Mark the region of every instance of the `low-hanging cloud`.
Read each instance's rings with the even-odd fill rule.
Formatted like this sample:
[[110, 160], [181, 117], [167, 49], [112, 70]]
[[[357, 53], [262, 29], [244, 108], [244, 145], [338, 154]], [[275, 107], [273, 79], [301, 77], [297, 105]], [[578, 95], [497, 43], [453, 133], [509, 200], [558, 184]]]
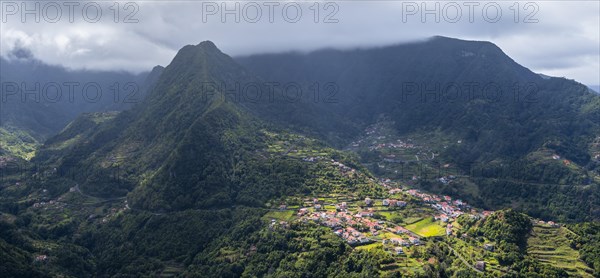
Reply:
[[[90, 22], [97, 7], [88, 5], [88, 18], [84, 18], [82, 10], [84, 2], [74, 9], [73, 18], [69, 18], [64, 5], [62, 17], [57, 21], [53, 12], [56, 7], [50, 6], [43, 11], [46, 2], [40, 2], [41, 19], [38, 24], [33, 16], [15, 13], [14, 6], [2, 2], [2, 23], [0, 27], [0, 54], [5, 58], [16, 49], [27, 49], [37, 58], [49, 64], [58, 64], [75, 69], [146, 71], [158, 64], [167, 65], [181, 46], [211, 39], [224, 52], [233, 56], [272, 52], [309, 51], [325, 48], [348, 48], [380, 46], [422, 39], [436, 35], [476, 40], [488, 40], [495, 43], [517, 62], [537, 72], [571, 78], [587, 84], [600, 84], [600, 4], [596, 1], [491, 2], [479, 2], [471, 7], [473, 2], [423, 1], [315, 1], [297, 2], [207, 2], [169, 2], [165, 1], [123, 2], [97, 2], [103, 16], [96, 22]], [[262, 9], [260, 19], [256, 20], [256, 7]], [[495, 10], [500, 7], [501, 16], [497, 21]], [[302, 14], [298, 20], [295, 13], [299, 6]], [[437, 3], [439, 12], [422, 13], [436, 8]], [[10, 2], [21, 8], [22, 2]], [[43, 16], [56, 21], [50, 24]], [[288, 8], [288, 14], [283, 13], [284, 6]], [[486, 18], [484, 6], [489, 10]], [[462, 16], [457, 16], [457, 6]], [[235, 12], [222, 13], [227, 9]], [[29, 8], [36, 7], [29, 2]], [[271, 14], [268, 7], [274, 7]]]

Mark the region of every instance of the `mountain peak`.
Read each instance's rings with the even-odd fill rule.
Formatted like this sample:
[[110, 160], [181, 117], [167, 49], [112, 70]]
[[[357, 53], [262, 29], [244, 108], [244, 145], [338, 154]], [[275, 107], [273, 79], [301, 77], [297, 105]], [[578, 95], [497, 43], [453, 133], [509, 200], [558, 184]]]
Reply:
[[156, 67], [155, 65], [151, 71], [152, 72], [160, 71], [164, 70], [164, 67], [160, 65], [156, 65]]
[[437, 35], [429, 38], [428, 42], [433, 43], [441, 44], [447, 46], [453, 45], [458, 46], [463, 46], [482, 47], [486, 47], [491, 50], [498, 51], [502, 52], [502, 50], [495, 44], [489, 41], [475, 40], [468, 40], [449, 37], [441, 36]]
[[216, 45], [211, 41], [209, 40], [204, 41], [200, 42], [197, 46], [200, 47], [207, 49], [218, 49]]
[[177, 58], [177, 56], [183, 56], [189, 58], [189, 56], [195, 56], [199, 54], [223, 54], [217, 47], [213, 42], [207, 40], [207, 41], [200, 42], [199, 44], [195, 45], [187, 45], [180, 49], [178, 53], [175, 58]]

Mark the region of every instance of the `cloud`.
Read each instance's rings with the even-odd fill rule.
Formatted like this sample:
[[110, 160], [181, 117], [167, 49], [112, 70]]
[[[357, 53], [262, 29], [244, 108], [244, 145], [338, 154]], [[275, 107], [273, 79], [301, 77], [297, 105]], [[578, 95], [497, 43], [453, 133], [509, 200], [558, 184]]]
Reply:
[[[88, 17], [83, 16], [84, 1], [74, 10], [72, 23], [66, 13], [55, 23], [49, 23], [43, 19], [38, 24], [30, 17], [23, 23], [19, 15], [8, 15], [7, 9], [3, 9], [3, 23], [0, 30], [2, 36], [0, 54], [6, 56], [18, 47], [27, 48], [38, 58], [50, 64], [60, 64], [70, 68], [111, 70], [146, 71], [158, 64], [167, 65], [178, 50], [185, 45], [211, 39], [223, 51], [233, 56], [268, 52], [309, 51], [324, 48], [347, 48], [380, 46], [421, 39], [436, 35], [478, 40], [488, 40], [495, 43], [517, 62], [537, 72], [568, 77], [587, 84], [600, 84], [600, 22], [599, 3], [595, 1], [574, 1], [508, 2], [479, 2], [470, 11], [467, 2], [377, 1], [305, 2], [281, 2], [277, 5], [269, 6], [268, 2], [231, 2], [194, 2], [143, 1], [127, 6], [127, 2], [119, 2], [117, 16], [113, 2], [98, 2], [103, 15], [98, 22], [90, 23], [94, 7], [88, 7]], [[423, 14], [422, 10], [437, 8], [438, 23], [434, 13]], [[502, 15], [497, 21], [492, 20], [498, 7]], [[294, 22], [297, 9], [302, 11], [298, 21]], [[460, 19], [453, 22], [459, 9], [461, 14]], [[254, 22], [259, 6], [261, 17]], [[417, 7], [418, 11], [413, 14], [408, 9]], [[235, 9], [234, 13], [223, 13], [227, 9]]]

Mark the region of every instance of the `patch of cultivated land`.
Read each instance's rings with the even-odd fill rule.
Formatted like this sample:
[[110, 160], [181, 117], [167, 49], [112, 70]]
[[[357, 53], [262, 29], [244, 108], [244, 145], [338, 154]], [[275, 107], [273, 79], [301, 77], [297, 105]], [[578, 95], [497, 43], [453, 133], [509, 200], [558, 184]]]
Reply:
[[413, 224], [406, 226], [406, 230], [407, 229], [419, 235], [424, 237], [441, 236], [445, 236], [445, 231], [444, 227], [440, 226], [437, 221], [434, 221], [432, 217], [428, 217]]
[[290, 210], [285, 210], [283, 211], [271, 211], [264, 215], [262, 219], [268, 220], [275, 219], [283, 221], [291, 221], [294, 217], [294, 211]]
[[571, 275], [585, 277], [592, 277], [592, 270], [579, 259], [579, 252], [576, 250], [571, 248], [568, 240], [566, 236], [570, 231], [563, 227], [554, 227], [538, 225], [535, 225], [531, 235], [528, 240], [528, 245], [527, 252], [534, 257], [543, 263], [549, 264], [553, 266], [565, 269]]

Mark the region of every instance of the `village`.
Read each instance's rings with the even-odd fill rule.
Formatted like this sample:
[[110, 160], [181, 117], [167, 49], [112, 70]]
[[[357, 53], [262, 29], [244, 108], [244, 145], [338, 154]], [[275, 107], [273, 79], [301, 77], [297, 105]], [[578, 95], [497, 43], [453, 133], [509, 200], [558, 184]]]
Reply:
[[[400, 256], [404, 255], [407, 248], [420, 245], [425, 238], [436, 237], [453, 236], [457, 233], [454, 224], [458, 216], [466, 214], [475, 219], [482, 219], [492, 213], [491, 211], [478, 211], [459, 199], [453, 199], [449, 196], [442, 196], [421, 192], [421, 190], [396, 187], [390, 185], [395, 183], [388, 179], [382, 179], [377, 183], [384, 188], [389, 195], [389, 198], [369, 198], [359, 199], [348, 197], [339, 202], [339, 198], [324, 197], [305, 198], [303, 204], [297, 208], [289, 207], [285, 204], [280, 204], [277, 210], [283, 212], [288, 211], [293, 212], [295, 221], [315, 223], [322, 226], [330, 228], [332, 232], [350, 245], [356, 247], [380, 243], [387, 252]], [[403, 225], [392, 221], [395, 213], [410, 210], [419, 210], [426, 207], [430, 208], [431, 213], [417, 219], [416, 224]], [[273, 218], [271, 224], [285, 227], [289, 224], [285, 221], [277, 221]], [[332, 163], [346, 171], [352, 170], [337, 161]]]
[[[271, 229], [282, 228], [288, 230], [293, 222], [297, 222], [324, 227], [356, 250], [370, 249], [383, 250], [394, 257], [397, 265], [405, 267], [405, 263], [419, 265], [412, 255], [432, 240], [446, 242], [455, 241], [452, 246], [459, 251], [453, 251], [458, 258], [463, 254], [469, 254], [474, 247], [489, 252], [494, 252], [494, 242], [484, 241], [476, 247], [465, 243], [465, 234], [461, 234], [457, 219], [463, 215], [477, 220], [487, 218], [493, 211], [475, 209], [462, 200], [446, 195], [439, 195], [425, 192], [414, 188], [411, 183], [401, 179], [377, 178], [364, 172], [351, 162], [331, 155], [327, 150], [305, 150], [301, 148], [307, 141], [297, 140], [295, 144], [283, 146], [273, 145], [269, 151], [276, 155], [283, 155], [300, 160], [322, 171], [318, 177], [327, 177], [316, 182], [320, 187], [309, 195], [287, 196], [267, 206], [271, 209], [264, 217]], [[45, 215], [54, 222], [66, 221], [76, 214], [86, 218], [86, 223], [106, 224], [121, 214], [136, 210], [130, 207], [126, 198], [104, 199], [86, 195], [76, 183], [64, 194], [55, 199], [50, 199], [48, 190], [42, 188], [35, 194], [31, 196], [32, 212]], [[480, 271], [486, 271], [486, 261], [480, 256], [467, 262], [463, 260], [465, 264]], [[397, 140], [397, 142], [375, 147], [415, 149], [414, 142]], [[457, 178], [449, 174], [437, 178], [437, 182], [444, 184], [451, 184]], [[536, 224], [556, 228], [560, 226], [555, 222], [532, 219]], [[46, 262], [49, 257], [46, 251], [40, 250], [34, 262]], [[368, 194], [352, 191], [348, 186], [365, 189], [370, 190]], [[420, 179], [420, 176], [412, 175], [412, 181]], [[455, 244], [465, 249], [460, 251]], [[17, 181], [15, 187], [22, 186]]]
[[[378, 190], [372, 191], [379, 193], [367, 194], [342, 188], [331, 192], [314, 192], [310, 195], [290, 197], [271, 204], [271, 210], [263, 217], [271, 222], [270, 229], [282, 228], [287, 229], [295, 222], [303, 223], [302, 227], [317, 225], [327, 229], [358, 252], [363, 250], [388, 253], [395, 261], [382, 268], [399, 269], [403, 273], [419, 272], [423, 263], [415, 256], [433, 241], [445, 244], [461, 263], [476, 272], [506, 273], [511, 271], [501, 267], [496, 259], [496, 243], [483, 237], [467, 234], [461, 226], [459, 220], [466, 217], [474, 221], [484, 219], [491, 215], [493, 211], [477, 209], [462, 200], [452, 196], [429, 193], [415, 188], [414, 182], [422, 178], [415, 174], [406, 179], [387, 177], [368, 177], [361, 182], [372, 183]], [[365, 175], [362, 172], [330, 157], [291, 150], [295, 157], [324, 169], [332, 167], [339, 176], [353, 180]], [[558, 223], [531, 218], [532, 224], [540, 229], [554, 229], [558, 231], [563, 228]], [[443, 185], [453, 184], [457, 178], [454, 173], [447, 172], [432, 180]], [[399, 140], [396, 145], [388, 144], [374, 147], [412, 149], [416, 145]], [[449, 164], [439, 165], [449, 169]]]

